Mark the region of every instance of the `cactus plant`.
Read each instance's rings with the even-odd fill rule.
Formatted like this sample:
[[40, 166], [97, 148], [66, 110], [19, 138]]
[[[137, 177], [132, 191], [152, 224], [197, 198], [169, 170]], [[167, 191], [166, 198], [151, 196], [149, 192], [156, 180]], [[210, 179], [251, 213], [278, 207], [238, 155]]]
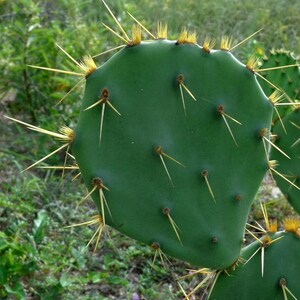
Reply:
[[[141, 41], [141, 28], [145, 29], [142, 24], [134, 25], [132, 38], [128, 37], [118, 21], [114, 18], [121, 31], [120, 35], [104, 23], [104, 26], [123, 41], [122, 49], [97, 69], [92, 57], [85, 57], [80, 64], [61, 48], [81, 69], [81, 73], [70, 72], [71, 75], [82, 76], [86, 78], [86, 88], [77, 126], [74, 131], [63, 127], [59, 133], [52, 133], [21, 122], [31, 129], [59, 138], [65, 143], [52, 154], [64, 149], [72, 151], [89, 192], [87, 196], [91, 196], [100, 214], [84, 224], [99, 224], [99, 236], [107, 224], [154, 249], [191, 263], [216, 269], [223, 269], [231, 265], [238, 259], [243, 240], [243, 232], [250, 206], [264, 175], [268, 168], [268, 158], [265, 141], [269, 138], [273, 106], [261, 89], [256, 78], [255, 59], [251, 58], [245, 66], [232, 55], [231, 38], [222, 38], [221, 50], [213, 50], [213, 40], [206, 39], [201, 47], [196, 41], [196, 34], [183, 30], [177, 40], [167, 40], [167, 27], [159, 23], [156, 36], [149, 32], [152, 40]], [[48, 156], [32, 165], [41, 162]]]
[[220, 273], [208, 299], [212, 300], [225, 299], [235, 300], [242, 299], [246, 300], [251, 299], [277, 300], [299, 299], [300, 295], [300, 291], [298, 269], [300, 258], [300, 243], [299, 220], [295, 218], [287, 218], [284, 223], [285, 231], [273, 233], [271, 232], [264, 235], [261, 239], [250, 244], [242, 250], [241, 255], [243, 262], [234, 268], [229, 269], [224, 272]]
[[271, 159], [277, 161], [278, 166], [277, 171], [286, 177], [273, 175], [276, 181], [278, 186], [286, 197], [289, 202], [300, 215], [300, 143], [300, 107], [298, 106], [286, 115], [282, 120], [285, 129], [278, 123], [275, 124], [273, 130], [276, 140], [276, 145], [286, 153], [290, 157], [288, 158], [282, 155], [277, 151], [271, 151]]

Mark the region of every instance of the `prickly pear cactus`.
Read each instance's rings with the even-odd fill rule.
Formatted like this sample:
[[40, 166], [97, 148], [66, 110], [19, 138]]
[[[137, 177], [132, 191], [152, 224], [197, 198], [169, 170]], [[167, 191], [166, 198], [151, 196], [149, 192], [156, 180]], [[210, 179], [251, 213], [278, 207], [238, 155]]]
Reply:
[[[272, 94], [278, 88], [285, 94], [286, 98], [285, 102], [289, 101], [293, 102], [300, 97], [300, 72], [299, 63], [292, 53], [288, 51], [284, 50], [272, 50], [267, 55], [262, 61], [261, 69], [269, 69], [276, 68], [273, 70], [268, 70], [264, 72], [261, 72], [261, 74], [266, 80], [259, 78], [258, 80], [266, 95]], [[278, 120], [280, 115], [281, 118], [290, 110], [291, 106], [282, 106], [277, 108], [279, 116], [275, 112], [273, 119], [274, 123]], [[288, 66], [284, 69], [283, 66]]]
[[300, 215], [300, 106], [299, 106], [287, 114], [282, 120], [284, 127], [278, 121], [273, 129], [273, 133], [275, 134], [276, 144], [290, 158], [288, 158], [273, 148], [271, 152], [271, 159], [277, 161], [278, 166], [277, 171], [285, 177], [274, 174], [274, 178], [276, 181], [278, 186], [286, 197], [289, 202]]
[[[122, 49], [97, 69], [92, 57], [86, 55], [80, 63], [70, 56], [62, 47], [58, 46], [80, 69], [80, 73], [37, 66], [32, 67], [83, 77], [86, 81], [85, 92], [76, 130], [64, 127], [56, 133], [7, 117], [33, 130], [55, 137], [65, 144], [26, 169], [28, 169], [42, 162], [50, 156], [62, 150], [71, 151], [77, 164], [69, 168], [78, 168], [89, 191], [85, 198], [91, 196], [100, 212], [92, 220], [81, 224], [99, 224], [97, 244], [106, 224], [129, 236], [151, 246], [154, 250], [206, 268], [223, 269], [233, 264], [238, 259], [243, 241], [244, 228], [251, 204], [266, 171], [271, 168], [268, 159], [268, 144], [274, 102], [264, 94], [256, 79], [256, 59], [251, 58], [245, 66], [235, 58], [231, 51], [243, 42], [231, 47], [232, 39], [227, 37], [222, 38], [220, 50], [213, 50], [213, 41], [206, 38], [202, 46], [196, 43], [196, 34], [183, 30], [177, 40], [167, 40], [167, 27], [159, 23], [155, 36], [134, 18], [138, 25], [133, 27], [132, 39], [128, 37], [121, 25], [103, 1], [120, 30], [120, 34], [104, 24], [103, 25], [126, 44], [111, 50]], [[141, 27], [151, 36], [151, 40], [141, 41]]]
[[260, 241], [256, 241], [244, 248], [241, 253], [242, 261], [235, 269], [231, 269], [221, 273], [218, 277], [209, 298], [211, 300], [221, 300], [225, 299], [236, 300], [248, 300], [255, 299], [274, 300], [299, 299], [300, 295], [299, 275], [300, 249], [300, 244], [299, 221], [292, 218], [285, 220], [285, 231], [267, 234]]
[[243, 238], [243, 231], [251, 203], [268, 167], [261, 132], [269, 131], [272, 114], [272, 105], [259, 86], [251, 66], [241, 64], [228, 50], [211, 50], [208, 42], [202, 47], [196, 44], [195, 36], [184, 32], [177, 41], [167, 40], [164, 32], [151, 41], [142, 42], [135, 36], [126, 46], [86, 78], [86, 87], [82, 108], [71, 147], [85, 182], [104, 222], [131, 237], [162, 251], [167, 254], [194, 264], [220, 269], [230, 266], [239, 256]]

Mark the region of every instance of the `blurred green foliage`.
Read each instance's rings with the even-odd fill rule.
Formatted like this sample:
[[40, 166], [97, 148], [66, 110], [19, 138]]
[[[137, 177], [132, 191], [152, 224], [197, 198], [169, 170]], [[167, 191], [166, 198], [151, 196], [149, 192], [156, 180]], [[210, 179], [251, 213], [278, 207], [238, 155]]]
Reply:
[[[63, 226], [88, 220], [95, 209], [90, 202], [78, 207], [84, 191], [83, 185], [79, 182], [63, 184], [59, 172], [36, 169], [25, 173], [19, 174], [29, 163], [47, 154], [56, 145], [47, 138], [14, 125], [7, 126], [8, 122], [1, 117], [4, 113], [54, 131], [62, 124], [75, 125], [83, 91], [83, 87], [77, 89], [59, 105], [55, 105], [74, 85], [79, 78], [30, 68], [26, 65], [33, 65], [77, 71], [73, 63], [56, 46], [56, 42], [77, 60], [86, 54], [95, 55], [120, 44], [119, 40], [103, 28], [101, 22], [117, 28], [100, 0], [17, 0], [0, 0], [0, 119], [0, 299], [132, 299], [133, 295], [142, 295], [140, 299], [181, 299], [180, 293], [174, 282], [176, 275], [183, 275], [184, 264], [172, 260], [173, 265], [165, 271], [158, 259], [153, 270], [150, 265], [154, 254], [146, 246], [140, 245], [115, 232], [111, 232], [112, 238], [105, 238], [100, 249], [95, 255], [87, 255], [84, 249], [95, 228], [64, 229]], [[269, 48], [284, 48], [300, 55], [299, 25], [300, 21], [300, 6], [298, 0], [213, 0], [209, 1], [175, 0], [158, 1], [152, 0], [106, 0], [108, 4], [128, 33], [133, 23], [126, 11], [130, 12], [154, 33], [157, 20], [169, 23], [169, 38], [176, 38], [183, 26], [197, 31], [199, 44], [207, 36], [214, 37], [219, 41], [222, 34], [232, 34], [236, 43], [261, 28], [265, 29], [234, 52], [243, 62], [253, 52], [260, 56]], [[272, 213], [277, 217], [292, 212], [288, 204], [278, 206], [276, 200], [272, 206]], [[250, 217], [256, 220], [262, 218], [257, 203]], [[50, 165], [61, 164], [63, 157], [56, 156], [49, 160]], [[95, 60], [99, 67], [110, 55], [106, 55]], [[192, 287], [193, 280], [185, 283], [184, 288]], [[67, 180], [73, 176], [67, 173]]]

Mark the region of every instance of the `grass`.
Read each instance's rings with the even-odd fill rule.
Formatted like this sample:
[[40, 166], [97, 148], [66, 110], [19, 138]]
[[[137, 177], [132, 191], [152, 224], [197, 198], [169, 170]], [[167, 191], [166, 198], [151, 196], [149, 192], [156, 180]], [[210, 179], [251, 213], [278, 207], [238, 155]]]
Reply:
[[[82, 2], [61, 0], [56, 2], [24, 0], [18, 2], [1, 0], [0, 5], [1, 52], [0, 65], [3, 75], [0, 80], [0, 281], [0, 299], [129, 299], [169, 299], [182, 299], [182, 295], [174, 279], [186, 273], [187, 265], [172, 258], [171, 263], [165, 270], [159, 259], [151, 266], [154, 254], [151, 249], [109, 228], [97, 251], [93, 255], [93, 245], [85, 248], [96, 227], [63, 228], [89, 219], [97, 211], [90, 200], [78, 205], [85, 191], [82, 181], [70, 181], [75, 174], [67, 174], [63, 182], [58, 171], [35, 169], [19, 174], [23, 169], [38, 158], [46, 155], [53, 146], [46, 138], [13, 125], [8, 126], [2, 115], [7, 114], [55, 131], [60, 124], [74, 125], [80, 106], [82, 90], [78, 89], [61, 106], [53, 106], [76, 82], [73, 78], [26, 68], [26, 63], [61, 68], [72, 67], [65, 57], [55, 46], [56, 41], [77, 58], [87, 53], [96, 54], [115, 46], [118, 41], [99, 26], [101, 22], [113, 24], [98, 0], [89, 0]], [[263, 32], [247, 43], [235, 54], [245, 60], [250, 52], [279, 47], [284, 47], [300, 54], [300, 44], [298, 28], [300, 12], [297, 1], [231, 1], [225, 0], [205, 2], [170, 0], [166, 1], [135, 1], [107, 1], [115, 13], [121, 18], [126, 30], [130, 30], [131, 22], [125, 11], [130, 11], [150, 29], [154, 30], [157, 19], [168, 22], [170, 29], [169, 37], [174, 38], [184, 25], [197, 30], [199, 42], [207, 36], [219, 37], [223, 34], [233, 34], [237, 42], [263, 26]], [[269, 215], [281, 220], [285, 215], [296, 214], [267, 178], [259, 191], [251, 210], [249, 221], [257, 220], [264, 222], [258, 200], [267, 201]], [[190, 291], [200, 278], [182, 281], [184, 288]], [[59, 155], [48, 160], [50, 165], [62, 164], [63, 158]]]

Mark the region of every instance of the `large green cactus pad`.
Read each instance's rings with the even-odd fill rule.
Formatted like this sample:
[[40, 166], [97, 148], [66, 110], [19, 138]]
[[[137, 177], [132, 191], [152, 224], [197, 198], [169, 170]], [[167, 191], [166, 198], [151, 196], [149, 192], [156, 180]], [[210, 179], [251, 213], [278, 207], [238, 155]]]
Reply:
[[282, 121], [286, 131], [284, 131], [282, 124], [278, 123], [274, 126], [273, 131], [276, 136], [276, 145], [286, 153], [291, 158], [289, 159], [274, 149], [272, 149], [271, 156], [272, 159], [277, 161], [278, 164], [277, 171], [284, 175], [287, 180], [280, 176], [273, 174], [278, 186], [286, 197], [289, 202], [300, 215], [300, 107], [298, 107], [284, 117]]
[[86, 185], [90, 191], [94, 189], [92, 197], [101, 215], [105, 215], [106, 224], [146, 244], [159, 246], [164, 253], [195, 264], [218, 269], [228, 267], [239, 257], [244, 227], [251, 203], [267, 169], [267, 160], [261, 136], [261, 129], [270, 129], [272, 106], [258, 84], [255, 75], [229, 52], [220, 50], [206, 51], [196, 44], [179, 44], [174, 41], [159, 39], [124, 48], [94, 72], [87, 77], [85, 95], [72, 148]]
[[[251, 257], [258, 249], [262, 249], [262, 245], [256, 241], [251, 244], [244, 249], [241, 254], [245, 261], [249, 260], [246, 265], [241, 264], [234, 270], [221, 273], [218, 278], [209, 298], [209, 300], [250, 300], [254, 299], [265, 300], [275, 300], [294, 299], [289, 293], [289, 290], [298, 300], [300, 296], [299, 274], [300, 252], [300, 237], [291, 232], [279, 232], [271, 235], [273, 240], [280, 238], [273, 243], [264, 248], [263, 257], [264, 257], [263, 264], [264, 272], [262, 277], [262, 250], [259, 250], [251, 259]], [[265, 243], [266, 238], [261, 240]], [[286, 293], [287, 298], [283, 297]]]

